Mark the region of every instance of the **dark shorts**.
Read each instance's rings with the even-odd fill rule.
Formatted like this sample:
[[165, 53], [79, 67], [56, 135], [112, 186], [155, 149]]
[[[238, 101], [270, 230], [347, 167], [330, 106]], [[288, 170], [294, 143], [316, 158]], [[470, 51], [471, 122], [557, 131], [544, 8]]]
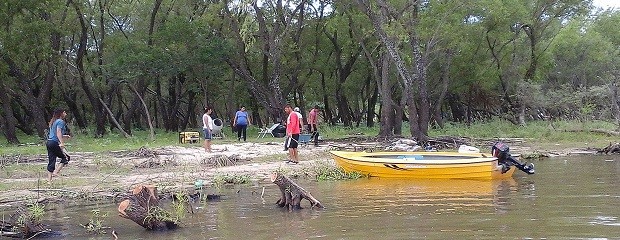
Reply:
[[203, 128], [204, 139], [207, 140], [211, 140], [212, 138], [212, 131], [211, 131], [208, 129]]
[[[291, 138], [286, 138], [285, 147], [286, 149], [291, 148], [295, 149], [296, 148], [298, 147], [299, 138], [300, 134], [292, 134]], [[293, 140], [290, 139], [292, 138]]]

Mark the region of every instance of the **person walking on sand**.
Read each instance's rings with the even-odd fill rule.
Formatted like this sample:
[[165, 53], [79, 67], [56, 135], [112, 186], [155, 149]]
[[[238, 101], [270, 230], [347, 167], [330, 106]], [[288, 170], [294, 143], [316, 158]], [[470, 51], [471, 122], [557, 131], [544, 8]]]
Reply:
[[288, 114], [286, 128], [286, 142], [285, 144], [289, 152], [289, 156], [290, 160], [288, 162], [297, 164], [299, 161], [298, 152], [297, 150], [300, 133], [299, 120], [298, 116], [292, 109], [290, 104], [287, 104], [284, 109], [285, 113]]
[[240, 110], [235, 113], [235, 116], [233, 122], [233, 127], [234, 125], [237, 131], [238, 141], [240, 141], [242, 137], [244, 142], [246, 141], [247, 135], [246, 137], [247, 126], [251, 124], [248, 115], [244, 106], [241, 106]]
[[202, 117], [203, 125], [204, 141], [203, 143], [205, 151], [209, 153], [212, 152], [211, 145], [212, 136], [213, 130], [213, 121], [210, 115], [212, 112], [212, 108], [210, 107], [205, 107], [203, 116]]
[[318, 115], [319, 109], [318, 105], [315, 105], [313, 109], [309, 112], [308, 117], [308, 130], [309, 130], [311, 134], [311, 138], [312, 138], [314, 142], [314, 146], [318, 146], [318, 134], [319, 136], [318, 127]]
[[[65, 110], [61, 109], [57, 109], [53, 111], [53, 115], [49, 123], [49, 131], [48, 138], [46, 144], [48, 155], [48, 163], [47, 167], [48, 175], [48, 183], [51, 183], [53, 177], [58, 175], [63, 167], [67, 165], [70, 160], [70, 157], [67, 153], [65, 149], [64, 141], [71, 137], [68, 134], [66, 124], [64, 120], [67, 114]], [[61, 158], [61, 162], [57, 163], [57, 158]]]

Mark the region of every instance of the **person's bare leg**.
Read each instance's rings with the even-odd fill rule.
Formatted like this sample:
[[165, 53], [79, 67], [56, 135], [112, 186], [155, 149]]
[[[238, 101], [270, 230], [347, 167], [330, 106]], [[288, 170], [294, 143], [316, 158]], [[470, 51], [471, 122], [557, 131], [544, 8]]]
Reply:
[[298, 153], [297, 148], [294, 148], [292, 154], [292, 160], [297, 163], [299, 162]]
[[55, 171], [51, 174], [54, 176], [58, 176], [59, 174], [59, 173], [64, 166], [66, 164], [60, 163], [56, 163]]
[[299, 159], [299, 153], [297, 147], [295, 150], [295, 157], [297, 162], [301, 161]]
[[288, 157], [289, 161], [295, 162], [293, 161], [295, 161], [294, 156], [294, 150], [293, 148], [289, 148], [288, 151]]
[[211, 141], [209, 140], [205, 140], [205, 147], [206, 151], [210, 153], [212, 152], [211, 145]]
[[48, 184], [52, 182], [53, 173], [52, 172], [48, 172]]

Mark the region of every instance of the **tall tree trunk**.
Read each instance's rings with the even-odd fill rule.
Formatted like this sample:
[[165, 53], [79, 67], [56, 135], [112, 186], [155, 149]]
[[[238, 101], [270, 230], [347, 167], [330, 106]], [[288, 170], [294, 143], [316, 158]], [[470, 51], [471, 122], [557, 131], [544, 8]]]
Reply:
[[[334, 60], [336, 64], [336, 68], [337, 80], [335, 88], [335, 97], [339, 115], [341, 120], [345, 126], [352, 126], [352, 115], [349, 110], [349, 106], [347, 98], [344, 92], [343, 86], [353, 70], [354, 65], [362, 50], [362, 46], [359, 46], [356, 51], [352, 51], [349, 56], [344, 56], [342, 50], [343, 48], [338, 41], [338, 36], [336, 29], [332, 35], [327, 31], [323, 31], [332, 44], [334, 51]], [[349, 18], [349, 27], [352, 27], [352, 20]], [[351, 39], [355, 38], [351, 35]]]
[[441, 87], [439, 90], [439, 94], [435, 102], [434, 107], [432, 111], [432, 115], [435, 121], [440, 128], [444, 128], [444, 121], [442, 115], [442, 107], [448, 91], [448, 87], [450, 82], [450, 74], [449, 70], [450, 68], [453, 55], [453, 50], [449, 49], [445, 51], [445, 62], [441, 66]]
[[413, 57], [413, 74], [412, 79], [417, 81], [417, 94], [410, 94], [416, 98], [415, 108], [416, 108], [415, 114], [417, 114], [415, 121], [412, 119], [414, 112], [410, 112], [410, 123], [413, 122], [416, 126], [410, 130], [412, 130], [411, 134], [420, 142], [424, 143], [428, 141], [428, 127], [430, 119], [430, 106], [428, 93], [426, 68], [427, 64], [427, 58], [423, 55], [420, 41], [420, 37], [417, 30], [419, 25], [418, 23], [419, 19], [420, 1], [412, 1], [413, 10], [412, 15], [409, 19], [409, 27], [407, 29]]
[[87, 128], [87, 122], [80, 109], [80, 108], [77, 103], [78, 100], [76, 95], [74, 92], [72, 93], [65, 92], [63, 95], [64, 101], [66, 103], [71, 116], [76, 121], [78, 128], [82, 129], [83, 130]]
[[[134, 89], [138, 92], [134, 96], [129, 107], [126, 112], [123, 119], [123, 123], [124, 127], [130, 131], [131, 127], [133, 121], [139, 122], [140, 113], [139, 111], [143, 96], [146, 96], [147, 85], [146, 80], [147, 77], [145, 72], [143, 71], [137, 78], [135, 85], [136, 86], [131, 88]], [[163, 0], [155, 0], [150, 14], [148, 30], [147, 42], [147, 46], [150, 48], [153, 44], [153, 35], [155, 28], [156, 18], [160, 8]], [[149, 114], [146, 111], [145, 114]], [[149, 125], [153, 125], [150, 122]]]
[[86, 22], [78, 4], [72, 1], [74, 7], [80, 24], [81, 29], [80, 40], [76, 57], [76, 64], [79, 74], [79, 79], [83, 90], [89, 100], [93, 109], [96, 124], [96, 128], [95, 137], [102, 137], [106, 133], [105, 124], [105, 120], [104, 109], [102, 105], [99, 101], [98, 93], [93, 89], [89, 83], [86, 78], [86, 74], [84, 66], [84, 59], [86, 55], [87, 44], [88, 36], [88, 28]]
[[388, 54], [384, 52], [380, 53], [381, 68], [381, 72], [379, 82], [380, 82], [379, 86], [381, 94], [381, 120], [379, 136], [383, 137], [388, 138], [392, 137], [394, 129], [395, 113], [394, 107], [395, 105], [392, 100], [393, 96], [392, 95], [391, 86], [389, 78], [390, 67], [390, 63]]
[[619, 92], [618, 81], [616, 80], [617, 81], [612, 81], [609, 86], [610, 86], [612, 105], [612, 109], [613, 115], [616, 121], [616, 131], [620, 130], [620, 96]]
[[324, 75], [321, 71], [320, 73], [321, 77], [321, 89], [323, 94], [322, 97], [323, 102], [324, 106], [323, 110], [324, 110], [325, 121], [329, 122], [332, 126], [336, 124], [336, 119], [332, 116], [331, 106], [329, 102], [329, 98], [327, 89], [326, 84], [325, 73]]
[[[182, 121], [180, 130], [181, 129], [188, 129], [188, 125], [190, 128], [194, 128], [198, 127], [197, 123], [196, 122], [196, 117], [195, 117], [197, 113], [195, 111], [197, 105], [195, 100], [196, 98], [196, 94], [193, 90], [188, 92], [187, 100], [187, 104], [186, 113]], [[199, 125], [202, 126], [202, 123]]]
[[366, 111], [366, 127], [374, 127], [374, 118], [376, 114], [375, 109], [376, 105], [378, 101], [378, 95], [379, 89], [377, 84], [372, 85], [369, 81], [369, 86], [371, 86], [372, 92], [372, 93], [369, 99], [368, 98], [368, 103]]
[[[4, 135], [7, 140], [7, 143], [12, 144], [18, 144], [20, 143], [17, 137], [16, 132], [16, 120], [13, 115], [13, 110], [11, 106], [11, 96], [8, 94], [0, 94], [0, 102], [2, 109], [0, 119], [0, 126], [2, 126], [2, 130]], [[0, 83], [0, 90], [2, 93], [6, 93], [9, 91], [4, 83]]]

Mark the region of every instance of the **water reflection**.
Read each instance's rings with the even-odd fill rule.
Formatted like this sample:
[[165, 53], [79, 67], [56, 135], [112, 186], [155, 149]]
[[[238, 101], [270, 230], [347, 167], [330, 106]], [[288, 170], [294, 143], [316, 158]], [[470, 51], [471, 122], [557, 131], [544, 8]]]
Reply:
[[410, 179], [412, 180], [376, 179], [360, 180], [335, 184], [334, 191], [348, 193], [346, 198], [328, 199], [338, 204], [332, 207], [340, 208], [343, 217], [368, 216], [379, 214], [411, 215], [438, 214], [445, 214], [465, 212], [473, 212], [506, 211], [506, 205], [509, 201], [508, 194], [516, 189], [517, 184], [515, 180], [511, 178], [502, 180], [490, 181], [460, 180], [442, 180], [438, 179], [428, 180]]

